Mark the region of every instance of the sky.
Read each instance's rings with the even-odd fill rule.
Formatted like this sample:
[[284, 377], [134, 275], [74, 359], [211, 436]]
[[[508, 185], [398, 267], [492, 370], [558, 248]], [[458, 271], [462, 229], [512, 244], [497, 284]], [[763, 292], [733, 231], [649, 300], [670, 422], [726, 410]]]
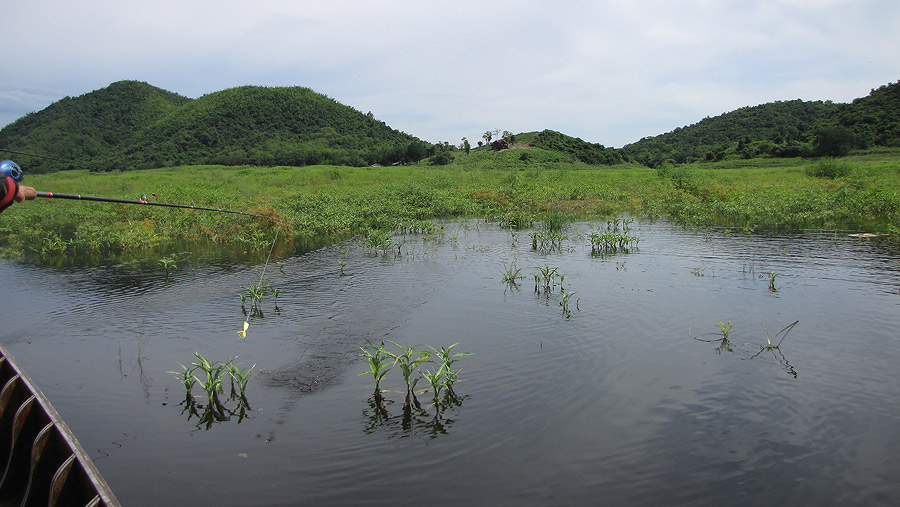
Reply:
[[487, 130], [508, 130], [514, 133], [550, 129], [607, 146], [621, 146], [745, 106], [792, 99], [849, 102], [879, 86], [900, 80], [900, 3], [896, 0], [665, 0], [446, 1], [234, 0], [32, 0], [4, 3], [0, 10], [3, 27], [0, 54], [5, 71], [0, 76], [0, 127], [67, 96], [79, 96], [121, 80], [138, 80], [192, 98], [240, 85], [305, 86], [427, 141], [458, 144], [464, 135], [474, 145]]

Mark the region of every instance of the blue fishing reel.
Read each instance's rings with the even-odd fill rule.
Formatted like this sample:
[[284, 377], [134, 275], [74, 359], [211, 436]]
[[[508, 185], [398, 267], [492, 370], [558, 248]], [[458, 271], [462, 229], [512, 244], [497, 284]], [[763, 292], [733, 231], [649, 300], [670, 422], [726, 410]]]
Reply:
[[10, 177], [17, 182], [21, 182], [24, 176], [24, 172], [22, 170], [17, 164], [10, 160], [4, 160], [0, 162], [0, 176], [5, 177]]

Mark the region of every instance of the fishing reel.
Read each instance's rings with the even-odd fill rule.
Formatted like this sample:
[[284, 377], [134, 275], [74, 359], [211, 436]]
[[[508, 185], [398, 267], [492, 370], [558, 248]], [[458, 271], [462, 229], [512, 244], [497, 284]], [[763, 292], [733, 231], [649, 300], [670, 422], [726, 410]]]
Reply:
[[4, 160], [0, 162], [0, 176], [5, 177], [11, 177], [14, 181], [18, 182], [22, 181], [24, 177], [24, 173], [20, 167], [17, 164], [10, 160]]

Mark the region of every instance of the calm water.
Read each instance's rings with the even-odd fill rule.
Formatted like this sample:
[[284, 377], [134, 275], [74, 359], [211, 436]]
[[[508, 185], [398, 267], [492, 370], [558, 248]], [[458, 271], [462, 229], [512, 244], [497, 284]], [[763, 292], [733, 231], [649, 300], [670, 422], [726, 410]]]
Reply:
[[[632, 233], [641, 237], [638, 252], [593, 258], [585, 233], [607, 225], [583, 223], [572, 227], [561, 251], [534, 253], [526, 231], [515, 235], [482, 222], [446, 223], [443, 241], [406, 236], [400, 256], [373, 254], [362, 245], [349, 243], [270, 263], [266, 275], [280, 291], [277, 314], [270, 299], [263, 303], [265, 317], [252, 319], [246, 341], [236, 335], [244, 319], [237, 293], [259, 277], [259, 267], [182, 253], [169, 284], [155, 258], [143, 263], [57, 268], [2, 261], [2, 340], [55, 404], [125, 505], [461, 504], [744, 505], [897, 505], [900, 501], [900, 260], [896, 241], [855, 239], [840, 231], [771, 236], [684, 229], [663, 223], [634, 223]], [[462, 379], [455, 387], [463, 402], [436, 417], [427, 392], [418, 396], [425, 411], [403, 421], [400, 371], [387, 374], [386, 415], [369, 406], [374, 383], [357, 355], [366, 338], [440, 346], [460, 342]], [[195, 351], [213, 360], [237, 359], [242, 366], [257, 365], [246, 394], [252, 409], [247, 418], [205, 426], [182, 412], [183, 387], [169, 371], [191, 361]], [[558, 267], [571, 296], [571, 318], [562, 315], [559, 293], [535, 295], [532, 274], [543, 265]], [[716, 351], [716, 322], [732, 320], [731, 350]], [[525, 277], [518, 290], [500, 282], [504, 268], [514, 262]], [[778, 351], [760, 351], [766, 339], [796, 320]], [[777, 273], [775, 293], [769, 290], [769, 272]]]

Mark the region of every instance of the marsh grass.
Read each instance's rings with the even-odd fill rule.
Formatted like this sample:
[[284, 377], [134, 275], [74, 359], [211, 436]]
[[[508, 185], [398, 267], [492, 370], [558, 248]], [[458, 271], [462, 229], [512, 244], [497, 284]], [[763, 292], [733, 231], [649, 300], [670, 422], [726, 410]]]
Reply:
[[[277, 251], [285, 251], [310, 241], [337, 242], [372, 229], [397, 230], [403, 224], [455, 217], [484, 217], [513, 228], [528, 227], [542, 217], [552, 230], [557, 219], [547, 215], [553, 210], [582, 219], [603, 218], [629, 213], [633, 216], [664, 217], [686, 225], [727, 225], [756, 230], [780, 230], [810, 227], [829, 228], [853, 223], [882, 233], [900, 224], [900, 174], [896, 170], [900, 149], [847, 157], [834, 162], [852, 166], [848, 177], [811, 177], [804, 172], [810, 161], [799, 159], [753, 159], [691, 164], [682, 169], [666, 167], [661, 176], [653, 169], [628, 164], [598, 168], [561, 160], [532, 163], [501, 153], [462, 157], [447, 166], [429, 167], [425, 178], [417, 167], [363, 168], [318, 166], [298, 168], [234, 168], [219, 166], [189, 166], [118, 173], [93, 173], [82, 170], [27, 176], [26, 184], [40, 190], [128, 199], [148, 190], [166, 196], [167, 202], [248, 211], [285, 219], [284, 223], [226, 214], [141, 206], [39, 199], [11, 207], [3, 213], [0, 248], [5, 256], [71, 256], [72, 252], [95, 254], [98, 260], [112, 254], [141, 259], [152, 253], [162, 254], [176, 242], [246, 245], [253, 251], [257, 232], [267, 238], [276, 227], [282, 232]], [[334, 170], [340, 170], [340, 179], [329, 177]]]

